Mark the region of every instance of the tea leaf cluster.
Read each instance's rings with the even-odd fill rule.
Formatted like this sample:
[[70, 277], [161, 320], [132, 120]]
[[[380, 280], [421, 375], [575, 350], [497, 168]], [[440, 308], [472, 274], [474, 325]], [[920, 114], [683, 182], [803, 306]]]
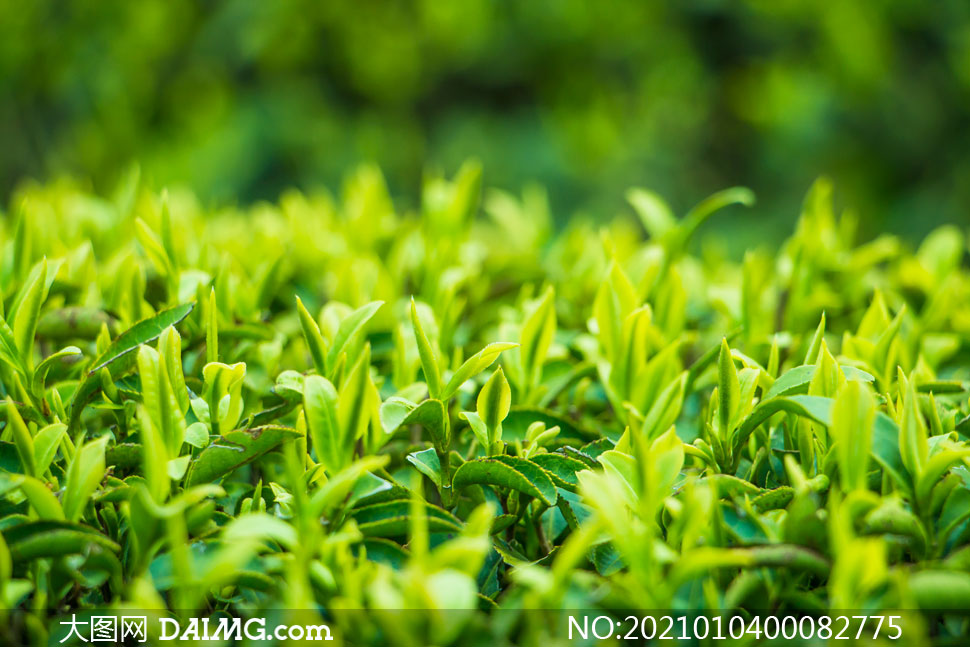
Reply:
[[[466, 644], [485, 626], [491, 641], [560, 639], [562, 627], [525, 610], [579, 609], [791, 610], [912, 609], [904, 619], [908, 638], [966, 633], [966, 622], [934, 615], [943, 609], [970, 609], [970, 406], [968, 400], [970, 289], [965, 233], [950, 225], [936, 230], [914, 249], [890, 233], [858, 244], [852, 215], [833, 212], [830, 184], [820, 179], [808, 192], [796, 231], [778, 250], [751, 250], [737, 263], [701, 241], [706, 220], [754, 203], [746, 188], [721, 191], [679, 218], [650, 190], [629, 191], [630, 212], [602, 225], [577, 218], [557, 230], [541, 193], [482, 192], [480, 167], [468, 162], [453, 178], [429, 177], [417, 211], [395, 210], [378, 170], [365, 166], [352, 175], [340, 197], [286, 193], [277, 204], [208, 211], [187, 194], [154, 194], [133, 177], [106, 199], [67, 182], [26, 188], [4, 220], [0, 338], [0, 615], [21, 614], [23, 631], [42, 642], [55, 614], [102, 607], [248, 616], [283, 609], [313, 613], [362, 644]], [[522, 616], [518, 622], [490, 623], [497, 609]], [[411, 610], [403, 620], [380, 610]]]

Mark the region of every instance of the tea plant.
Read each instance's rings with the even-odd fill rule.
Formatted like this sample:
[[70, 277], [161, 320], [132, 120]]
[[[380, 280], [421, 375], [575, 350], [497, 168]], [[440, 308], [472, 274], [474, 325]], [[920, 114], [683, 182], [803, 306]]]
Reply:
[[[0, 337], [0, 613], [6, 633], [44, 643], [56, 615], [105, 607], [193, 615], [311, 614], [332, 624], [351, 643], [416, 645], [561, 639], [563, 609], [824, 610], [904, 609], [906, 638], [966, 636], [966, 621], [944, 612], [970, 609], [970, 404], [968, 398], [970, 275], [964, 263], [966, 235], [952, 225], [935, 230], [914, 250], [891, 234], [857, 244], [852, 213], [834, 214], [829, 183], [820, 179], [808, 194], [796, 231], [779, 249], [749, 250], [739, 264], [696, 240], [706, 220], [727, 206], [752, 204], [750, 191], [735, 188], [716, 194], [679, 219], [656, 194], [637, 188], [628, 193], [631, 213], [601, 225], [578, 218], [555, 230], [542, 192], [481, 194], [481, 170], [470, 162], [452, 179], [428, 178], [418, 212], [396, 212], [378, 170], [364, 166], [348, 181], [341, 197], [287, 193], [278, 204], [206, 212], [188, 194], [153, 194], [133, 176], [108, 200], [67, 183], [25, 187], [4, 219]], [[496, 608], [518, 619], [498, 624]]]

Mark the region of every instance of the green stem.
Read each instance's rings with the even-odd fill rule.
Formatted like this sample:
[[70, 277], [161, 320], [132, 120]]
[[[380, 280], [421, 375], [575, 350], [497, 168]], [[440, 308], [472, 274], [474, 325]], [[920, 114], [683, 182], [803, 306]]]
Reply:
[[442, 478], [442, 483], [439, 491], [442, 501], [442, 505], [446, 508], [450, 508], [452, 504], [451, 471], [450, 468], [450, 452], [447, 448], [442, 451], [441, 449], [436, 447], [436, 453], [439, 461]]

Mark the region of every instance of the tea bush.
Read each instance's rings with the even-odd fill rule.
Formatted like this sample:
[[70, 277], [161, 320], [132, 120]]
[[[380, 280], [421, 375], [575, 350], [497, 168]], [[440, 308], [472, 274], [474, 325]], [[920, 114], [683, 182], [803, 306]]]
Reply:
[[698, 231], [717, 211], [754, 201], [747, 189], [728, 188], [677, 218], [657, 195], [641, 188], [629, 191], [630, 213], [601, 225], [578, 218], [556, 231], [541, 191], [482, 193], [480, 168], [468, 162], [453, 179], [429, 177], [417, 213], [396, 211], [378, 170], [364, 166], [349, 179], [341, 197], [288, 193], [277, 204], [206, 211], [187, 194], [153, 194], [133, 176], [107, 199], [68, 182], [24, 188], [3, 222], [0, 477], [0, 604], [5, 630], [43, 643], [55, 615], [107, 607], [203, 614], [315, 613], [352, 642], [412, 645], [561, 639], [563, 609], [848, 610], [903, 609], [906, 637], [964, 635], [967, 623], [939, 612], [970, 609], [970, 505], [968, 371], [970, 288], [964, 232], [950, 225], [933, 231], [915, 250], [889, 233], [857, 244], [852, 213], [834, 214], [829, 183], [821, 179], [810, 189], [795, 233], [777, 250], [752, 250], [735, 263]]

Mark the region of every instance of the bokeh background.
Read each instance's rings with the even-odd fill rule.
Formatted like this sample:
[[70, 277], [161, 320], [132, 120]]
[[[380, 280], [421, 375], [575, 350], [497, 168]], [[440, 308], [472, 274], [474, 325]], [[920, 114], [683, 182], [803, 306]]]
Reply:
[[789, 230], [810, 181], [823, 172], [834, 178], [841, 203], [859, 211], [864, 236], [884, 228], [917, 237], [938, 222], [970, 222], [970, 4], [966, 0], [908, 1], [707, 0], [703, 1], [534, 0], [390, 1], [359, 0], [195, 1], [0, 0], [0, 191], [5, 202], [19, 182], [68, 174], [89, 179], [97, 190], [108, 190], [134, 161], [155, 185], [184, 184], [213, 204], [275, 199], [284, 188], [338, 187], [349, 168], [363, 160], [380, 163], [394, 194], [413, 200], [426, 168], [451, 172], [469, 155], [482, 159], [488, 185], [517, 190], [532, 179], [545, 185], [558, 218], [578, 212], [611, 216], [624, 208], [623, 191], [633, 185], [653, 188], [682, 210], [714, 190], [741, 183], [754, 189], [760, 201], [753, 210], [731, 215], [733, 231], [779, 236]]

